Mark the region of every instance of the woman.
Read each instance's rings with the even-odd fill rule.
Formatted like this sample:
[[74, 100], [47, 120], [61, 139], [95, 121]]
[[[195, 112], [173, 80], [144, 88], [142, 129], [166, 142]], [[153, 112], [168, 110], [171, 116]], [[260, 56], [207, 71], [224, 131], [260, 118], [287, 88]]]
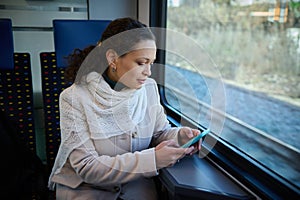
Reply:
[[150, 29], [138, 21], [128, 18], [121, 18], [111, 22], [104, 32], [100, 41], [96, 47], [90, 47], [82, 51], [76, 51], [70, 58], [70, 66], [66, 74], [74, 81], [73, 85], [63, 91], [60, 96], [60, 111], [61, 143], [52, 172], [49, 179], [49, 185], [53, 190], [56, 185], [56, 199], [63, 199], [147, 199], [157, 199], [154, 182], [151, 177], [156, 176], [159, 169], [173, 165], [179, 159], [187, 154], [191, 154], [199, 150], [201, 144], [187, 148], [179, 148], [180, 145], [186, 142], [191, 138], [199, 134], [198, 130], [183, 127], [179, 129], [170, 127], [159, 100], [159, 96], [156, 84], [153, 79], [148, 78], [151, 74], [151, 66], [156, 57], [156, 49], [155, 38]]

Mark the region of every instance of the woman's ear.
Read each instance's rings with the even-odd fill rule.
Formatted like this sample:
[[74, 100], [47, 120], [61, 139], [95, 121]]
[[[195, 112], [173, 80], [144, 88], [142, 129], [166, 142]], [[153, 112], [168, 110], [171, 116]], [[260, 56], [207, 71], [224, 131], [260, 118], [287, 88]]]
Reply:
[[115, 63], [113, 62], [115, 62], [117, 58], [117, 54], [114, 50], [110, 49], [108, 50], [107, 50], [106, 54], [106, 58], [109, 66], [110, 65]]

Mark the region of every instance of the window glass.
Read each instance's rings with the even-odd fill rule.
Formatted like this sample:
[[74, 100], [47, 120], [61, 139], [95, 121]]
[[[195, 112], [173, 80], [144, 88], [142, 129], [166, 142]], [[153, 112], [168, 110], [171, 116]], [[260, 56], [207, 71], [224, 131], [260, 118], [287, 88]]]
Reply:
[[[220, 137], [295, 185], [300, 186], [300, 145], [299, 141], [300, 123], [300, 1], [270, 0], [221, 0], [168, 0], [167, 15], [167, 29], [172, 31], [167, 33], [166, 50], [166, 98], [169, 104], [196, 122], [208, 127], [218, 124], [214, 132]], [[177, 34], [175, 45], [173, 39], [168, 39], [173, 33]]]

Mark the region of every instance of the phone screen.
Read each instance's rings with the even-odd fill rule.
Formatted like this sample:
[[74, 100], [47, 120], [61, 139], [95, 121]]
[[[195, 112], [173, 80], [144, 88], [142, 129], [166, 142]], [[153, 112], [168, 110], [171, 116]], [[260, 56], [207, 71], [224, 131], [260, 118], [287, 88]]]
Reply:
[[188, 142], [181, 146], [183, 148], [187, 148], [197, 142], [203, 137], [209, 133], [211, 131], [208, 129], [204, 131], [195, 137], [188, 141]]

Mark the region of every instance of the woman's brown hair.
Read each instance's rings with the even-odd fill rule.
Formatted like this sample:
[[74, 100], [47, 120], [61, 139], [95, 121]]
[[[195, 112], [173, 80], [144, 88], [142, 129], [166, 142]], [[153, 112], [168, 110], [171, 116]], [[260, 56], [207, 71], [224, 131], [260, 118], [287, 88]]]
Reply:
[[[108, 47], [117, 51], [118, 53], [117, 49], [123, 49], [127, 48], [128, 49], [136, 44], [142, 40], [150, 39], [151, 40], [155, 40], [155, 37], [149, 28], [147, 28], [145, 24], [142, 23], [137, 20], [130, 18], [118, 18], [120, 19], [113, 20], [107, 27], [104, 31], [97, 45], [93, 45], [89, 46], [82, 50], [78, 49], [75, 49], [72, 54], [67, 57], [68, 61], [68, 67], [66, 68], [65, 75], [66, 80], [77, 83], [80, 82], [82, 76], [83, 76], [92, 71], [102, 71], [96, 68], [101, 66], [88, 66], [88, 69], [81, 70], [80, 74], [77, 73], [86, 57], [91, 53], [91, 51], [95, 49], [95, 47], [102, 47], [98, 44], [104, 43], [107, 39], [111, 38], [116, 35], [123, 32], [135, 29], [140, 30], [136, 33], [134, 33], [134, 37], [126, 37], [126, 39], [119, 37], [115, 37], [110, 41], [106, 44], [102, 52], [99, 56], [102, 60], [102, 66], [106, 62], [104, 53]], [[80, 77], [75, 77], [79, 75]], [[123, 55], [122, 53], [119, 55]], [[105, 68], [108, 66], [104, 66]]]

